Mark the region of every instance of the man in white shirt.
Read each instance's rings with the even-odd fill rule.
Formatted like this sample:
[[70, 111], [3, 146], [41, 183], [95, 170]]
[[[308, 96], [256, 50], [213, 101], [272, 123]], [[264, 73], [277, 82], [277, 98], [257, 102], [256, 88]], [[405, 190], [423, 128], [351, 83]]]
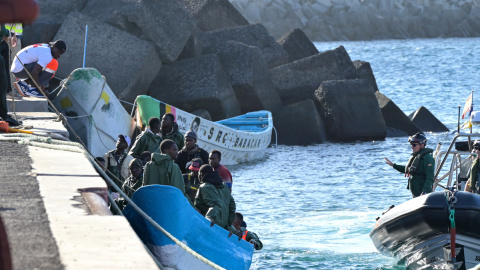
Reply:
[[[16, 88], [22, 96], [27, 96], [44, 97], [49, 94], [45, 89], [49, 84], [50, 79], [53, 77], [58, 68], [58, 64], [57, 60], [66, 50], [66, 43], [62, 40], [58, 40], [49, 44], [36, 44], [28, 46], [20, 51], [11, 66], [11, 73], [17, 78], [26, 80], [21, 80], [15, 83]], [[37, 85], [41, 87], [41, 89], [37, 89]]]

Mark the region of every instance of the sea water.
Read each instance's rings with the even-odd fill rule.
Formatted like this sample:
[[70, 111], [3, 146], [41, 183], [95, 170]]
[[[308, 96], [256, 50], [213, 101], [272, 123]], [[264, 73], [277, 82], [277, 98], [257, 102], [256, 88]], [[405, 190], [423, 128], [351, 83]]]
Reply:
[[[264, 159], [249, 163], [229, 167], [233, 175], [233, 195], [237, 204], [237, 211], [243, 213], [249, 229], [258, 234], [265, 247], [260, 251], [255, 251], [251, 269], [405, 269], [392, 258], [382, 255], [377, 251], [369, 237], [376, 218], [392, 205], [397, 205], [411, 198], [411, 192], [406, 189], [407, 179], [384, 162], [384, 156], [399, 164], [406, 163], [411, 152], [407, 136], [377, 141], [346, 143], [329, 143], [307, 146], [288, 146], [280, 145], [276, 148], [269, 148]], [[408, 115], [421, 106], [425, 106], [452, 131], [457, 127], [458, 106], [463, 106], [471, 91], [475, 89], [474, 100], [480, 104], [480, 38], [391, 40], [356, 42], [321, 42], [315, 44], [321, 52], [343, 45], [352, 59], [370, 62], [380, 91], [388, 97]], [[454, 135], [447, 133], [427, 133], [429, 147], [435, 148], [438, 142], [444, 143], [444, 150]]]

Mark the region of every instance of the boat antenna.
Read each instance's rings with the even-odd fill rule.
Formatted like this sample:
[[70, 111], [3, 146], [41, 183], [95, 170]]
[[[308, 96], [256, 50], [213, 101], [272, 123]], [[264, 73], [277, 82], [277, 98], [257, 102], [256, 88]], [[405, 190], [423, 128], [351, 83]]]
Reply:
[[85, 68], [86, 55], [87, 45], [87, 41], [88, 29], [88, 25], [86, 25], [85, 36], [84, 52], [83, 63], [83, 68]]

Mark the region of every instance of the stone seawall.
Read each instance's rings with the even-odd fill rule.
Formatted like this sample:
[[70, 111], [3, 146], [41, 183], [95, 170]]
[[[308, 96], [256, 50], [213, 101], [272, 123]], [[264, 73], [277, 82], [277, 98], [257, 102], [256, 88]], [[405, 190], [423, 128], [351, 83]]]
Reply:
[[230, 0], [234, 5], [250, 23], [262, 23], [274, 37], [278, 38], [295, 28], [301, 29], [312, 41], [353, 40], [394, 39], [447, 37], [480, 37], [480, 0], [299, 0], [295, 1], [281, 0]]

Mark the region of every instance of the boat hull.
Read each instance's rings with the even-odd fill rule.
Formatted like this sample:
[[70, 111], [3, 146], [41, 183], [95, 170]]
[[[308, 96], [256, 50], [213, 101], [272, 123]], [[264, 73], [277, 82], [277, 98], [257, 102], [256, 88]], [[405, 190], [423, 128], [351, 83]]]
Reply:
[[[229, 232], [216, 225], [210, 228], [210, 222], [191, 207], [181, 191], [174, 187], [159, 185], [151, 185], [140, 188], [133, 194], [132, 199], [142, 210], [173, 236], [209, 260], [226, 269], [235, 269], [240, 270], [249, 269], [253, 253], [253, 245], [243, 240], [234, 235], [228, 238]], [[141, 239], [163, 266], [178, 269], [212, 269], [210, 267], [187, 252], [156, 229], [135, 211], [131, 205], [127, 205], [123, 212], [128, 221]]]
[[[63, 86], [53, 102], [60, 112], [66, 117], [68, 122], [86, 145], [89, 151], [95, 156], [102, 156], [110, 150], [115, 149], [119, 134], [131, 136], [135, 125], [133, 120], [121, 104], [106, 82], [104, 77], [94, 68], [75, 69], [70, 75], [65, 85]], [[70, 139], [76, 141], [74, 135], [70, 132]]]
[[[449, 210], [444, 192], [435, 192], [415, 198], [393, 208], [380, 217], [375, 227], [370, 234], [371, 239], [376, 247], [381, 253], [395, 257], [409, 269], [454, 269], [450, 259], [450, 229]], [[455, 194], [457, 201], [455, 205], [456, 242], [457, 269], [469, 269], [480, 263], [480, 225], [480, 195], [460, 191]]]
[[136, 115], [137, 119], [137, 123], [142, 129], [146, 126], [150, 117], [160, 117], [166, 113], [171, 113], [175, 116], [180, 132], [184, 133], [191, 129], [195, 130], [197, 134], [197, 144], [208, 152], [215, 149], [222, 153], [222, 164], [227, 165], [231, 165], [253, 160], [263, 157], [266, 149], [270, 143], [273, 124], [271, 113], [267, 111], [261, 111], [248, 113], [244, 115], [216, 122], [209, 121], [147, 96], [138, 96], [136, 102], [138, 106]]

